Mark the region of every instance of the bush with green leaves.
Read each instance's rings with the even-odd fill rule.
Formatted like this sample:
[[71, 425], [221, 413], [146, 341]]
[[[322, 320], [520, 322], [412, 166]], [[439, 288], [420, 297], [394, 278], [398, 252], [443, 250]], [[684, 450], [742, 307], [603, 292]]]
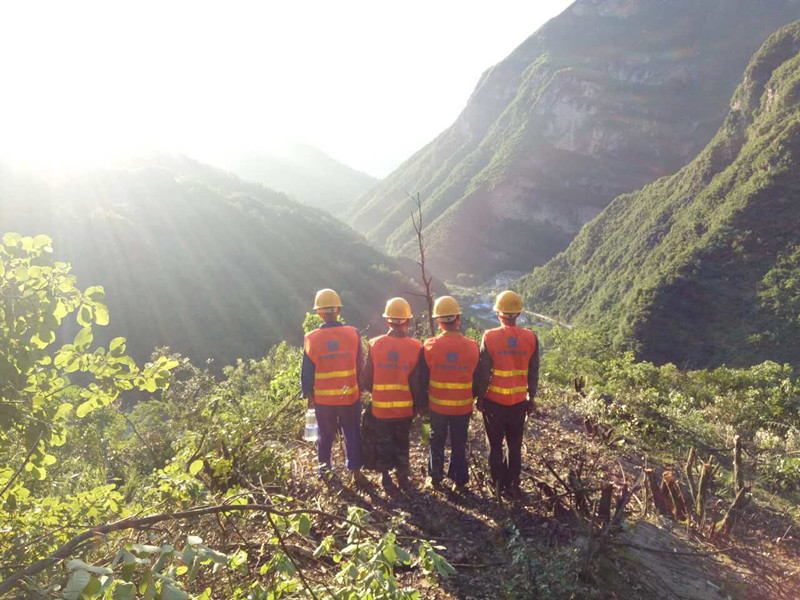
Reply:
[[[564, 404], [565, 396], [555, 390], [567, 390], [576, 378], [584, 378], [587, 382], [583, 395], [569, 394], [569, 408], [614, 428], [619, 442], [636, 441], [651, 449], [675, 449], [677, 443], [686, 446], [696, 444], [706, 448], [732, 447], [733, 436], [738, 434], [756, 459], [759, 474], [770, 487], [785, 489], [800, 488], [797, 469], [790, 457], [779, 457], [780, 453], [790, 452], [794, 433], [800, 430], [800, 380], [791, 366], [767, 361], [749, 368], [720, 367], [712, 370], [681, 371], [672, 364], [659, 366], [635, 360], [633, 353], [614, 350], [597, 334], [583, 330], [557, 328], [543, 333], [542, 375], [549, 388], [544, 392], [543, 403]], [[774, 440], [770, 448], [763, 447], [762, 441], [767, 438]]]
[[[163, 357], [140, 368], [126, 353], [125, 338], [114, 338], [107, 348], [93, 346], [93, 327], [108, 325], [109, 318], [102, 287], [95, 286], [80, 290], [68, 264], [54, 261], [50, 237], [42, 235], [31, 238], [10, 233], [3, 236], [0, 246], [0, 466], [0, 547], [5, 557], [31, 560], [67, 534], [76, 522], [89, 523], [120, 512], [119, 498], [111, 485], [95, 486], [100, 478], [88, 477], [83, 490], [68, 479], [55, 481], [49, 476], [56, 468], [58, 450], [72, 437], [81, 437], [80, 422], [94, 411], [114, 404], [123, 392], [134, 390], [153, 392], [167, 388], [175, 362]], [[39, 539], [42, 526], [61, 531], [45, 542]], [[56, 339], [77, 326], [78, 330], [71, 342], [58, 344]]]

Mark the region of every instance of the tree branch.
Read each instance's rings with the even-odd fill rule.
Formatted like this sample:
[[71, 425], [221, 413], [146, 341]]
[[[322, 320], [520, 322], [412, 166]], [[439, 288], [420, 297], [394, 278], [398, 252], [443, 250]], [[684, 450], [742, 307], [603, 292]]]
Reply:
[[29, 450], [25, 457], [25, 458], [17, 470], [12, 476], [0, 492], [0, 498], [10, 489], [12, 485], [19, 476], [27, 464], [29, 460], [42, 438], [45, 432], [46, 431], [42, 430], [34, 443]]
[[171, 520], [191, 519], [220, 513], [258, 511], [274, 516], [286, 517], [299, 514], [315, 514], [357, 527], [373, 539], [378, 538], [362, 525], [344, 517], [320, 510], [312, 509], [276, 510], [272, 505], [258, 504], [245, 504], [241, 505], [218, 505], [175, 512], [158, 514], [139, 519], [128, 518], [92, 528], [72, 538], [47, 557], [33, 563], [24, 569], [13, 574], [0, 583], [0, 596], [14, 588], [21, 579], [34, 575], [46, 569], [72, 554], [81, 544], [98, 536], [129, 529], [146, 529], [158, 523]]

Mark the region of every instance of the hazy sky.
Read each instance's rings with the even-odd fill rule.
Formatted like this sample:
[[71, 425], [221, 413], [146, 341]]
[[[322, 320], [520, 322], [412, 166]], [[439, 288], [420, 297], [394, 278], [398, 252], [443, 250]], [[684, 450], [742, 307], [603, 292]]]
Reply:
[[570, 5], [570, 0], [496, 0], [492, 2], [343, 0], [320, 2], [155, 1], [0, 1], [0, 153], [23, 158], [94, 158], [108, 153], [160, 149], [202, 155], [226, 148], [259, 149], [283, 138], [307, 141], [354, 167], [382, 177], [455, 120], [483, 71], [504, 57], [548, 19]]

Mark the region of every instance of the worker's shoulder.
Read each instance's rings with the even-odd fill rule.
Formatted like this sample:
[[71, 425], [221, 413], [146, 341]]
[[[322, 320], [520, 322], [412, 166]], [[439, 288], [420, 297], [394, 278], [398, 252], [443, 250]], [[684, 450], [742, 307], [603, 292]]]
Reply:
[[383, 339], [388, 337], [387, 334], [383, 334], [378, 336], [373, 337], [368, 340], [368, 345], [373, 346], [378, 342]]

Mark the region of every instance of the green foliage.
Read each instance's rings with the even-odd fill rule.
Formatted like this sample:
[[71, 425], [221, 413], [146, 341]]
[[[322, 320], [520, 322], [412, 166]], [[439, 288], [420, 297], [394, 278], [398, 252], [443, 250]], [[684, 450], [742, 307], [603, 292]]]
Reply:
[[[68, 441], [68, 422], [83, 419], [96, 410], [111, 405], [124, 391], [137, 390], [150, 392], [167, 389], [175, 363], [164, 356], [140, 369], [125, 352], [125, 339], [115, 338], [107, 349], [93, 346], [93, 327], [106, 325], [109, 320], [102, 287], [92, 286], [81, 292], [68, 264], [54, 261], [50, 239], [46, 236], [31, 238], [10, 233], [3, 236], [0, 248], [0, 445], [0, 494], [0, 520], [8, 526], [0, 530], [0, 546], [13, 545], [25, 528], [44, 515], [52, 515], [56, 522], [69, 506], [83, 509], [81, 501], [94, 508], [86, 494], [99, 493], [108, 506], [115, 509], [118, 501], [110, 492], [114, 486], [99, 488], [74, 497], [48, 497], [48, 474], [57, 462], [56, 451]], [[71, 343], [56, 345], [57, 336], [75, 328], [75, 320], [80, 328]], [[72, 428], [72, 435], [79, 435], [79, 426]], [[91, 518], [98, 515], [90, 511], [86, 516]]]
[[[309, 588], [319, 597], [362, 598], [409, 600], [421, 597], [417, 591], [400, 585], [394, 569], [418, 566], [429, 578], [449, 576], [454, 570], [429, 542], [416, 542], [417, 554], [399, 544], [393, 531], [375, 535], [368, 511], [352, 506], [335, 531], [322, 531], [325, 524], [313, 508], [305, 512], [302, 502], [272, 491], [288, 487], [292, 460], [301, 431], [303, 403], [298, 400], [302, 350], [284, 342], [272, 348], [263, 360], [240, 361], [224, 370], [222, 379], [161, 348], [142, 369], [125, 353], [125, 340], [116, 337], [106, 350], [94, 347], [94, 327], [108, 322], [102, 288], [78, 289], [67, 265], [53, 262], [49, 239], [7, 235], [0, 246], [0, 311], [0, 358], [11, 376], [2, 382], [2, 416], [7, 426], [0, 433], [0, 476], [0, 536], [0, 582], [21, 566], [45, 557], [86, 528], [125, 519], [212, 504], [236, 505], [261, 501], [284, 513], [264, 516], [263, 511], [223, 515], [226, 523], [235, 519], [234, 530], [252, 532], [261, 540], [257, 553], [245, 546], [216, 550], [220, 538], [217, 520], [176, 522], [167, 528], [148, 527], [134, 540], [124, 532], [95, 537], [90, 544], [77, 546], [66, 560], [22, 583], [30, 597], [76, 599], [311, 598], [295, 557], [288, 554], [283, 538], [291, 538], [291, 548], [312, 548], [316, 565], [325, 565]], [[72, 317], [77, 323], [70, 343], [59, 346], [54, 342], [67, 330]]]
[[[800, 443], [800, 379], [791, 366], [768, 362], [744, 369], [721, 367], [711, 370], [681, 371], [671, 364], [660, 366], [635, 360], [632, 353], [613, 350], [598, 335], [578, 329], [556, 329], [542, 335], [543, 345], [542, 374], [549, 386], [563, 389], [571, 387], [573, 379], [578, 377], [586, 379], [585, 396], [571, 396], [570, 409], [613, 427], [619, 444], [633, 443], [656, 450], [676, 451], [676, 440], [682, 440], [685, 452], [692, 443], [702, 448], [717, 448], [721, 443], [731, 447], [733, 435], [740, 435], [752, 454], [758, 457], [759, 474], [768, 487], [787, 490], [800, 489], [797, 466], [791, 455]], [[558, 405], [564, 401], [564, 397], [550, 389], [541, 401]]]
[[567, 250], [517, 284], [527, 303], [537, 310], [595, 330], [620, 347], [631, 349], [641, 358], [662, 364], [670, 361], [683, 367], [746, 366], [769, 360], [800, 365], [800, 265], [797, 238], [800, 150], [796, 144], [800, 131], [800, 105], [797, 101], [797, 89], [800, 84], [800, 24], [794, 23], [775, 33], [753, 58], [734, 97], [731, 112], [716, 136], [696, 159], [673, 176], [661, 179], [634, 193], [619, 197], [578, 235]]

